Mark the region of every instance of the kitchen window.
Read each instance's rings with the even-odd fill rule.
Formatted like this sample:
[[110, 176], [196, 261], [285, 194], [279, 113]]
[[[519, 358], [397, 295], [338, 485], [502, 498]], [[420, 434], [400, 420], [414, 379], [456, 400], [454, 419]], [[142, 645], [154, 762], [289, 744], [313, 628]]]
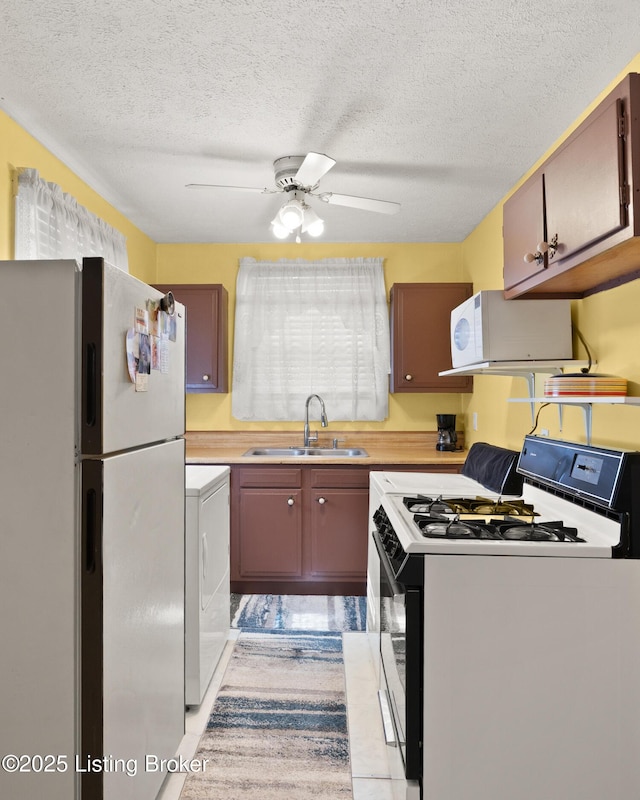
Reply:
[[241, 260], [237, 282], [232, 403], [233, 416], [242, 420], [299, 420], [303, 418], [306, 397], [315, 392], [325, 400], [329, 420], [383, 420], [388, 414], [388, 381], [390, 358], [388, 313], [382, 258], [330, 259], [310, 262], [301, 259], [262, 263], [246, 257]]

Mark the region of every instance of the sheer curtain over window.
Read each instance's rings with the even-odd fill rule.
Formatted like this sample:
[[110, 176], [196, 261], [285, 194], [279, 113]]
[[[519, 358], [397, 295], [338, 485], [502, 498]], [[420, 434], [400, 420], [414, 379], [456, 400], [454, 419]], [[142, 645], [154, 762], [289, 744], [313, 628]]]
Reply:
[[71, 195], [64, 193], [58, 185], [42, 180], [36, 169], [21, 169], [18, 175], [18, 192], [16, 198], [15, 259], [37, 259], [74, 258], [78, 260], [90, 256], [100, 256], [113, 265], [128, 272], [128, 260], [125, 236], [78, 203]]
[[329, 420], [383, 420], [388, 414], [388, 378], [390, 362], [388, 312], [383, 272], [383, 259], [334, 259], [312, 262], [303, 260], [260, 262], [248, 258], [241, 260], [237, 281], [232, 402], [232, 414], [240, 420], [303, 420], [306, 397], [317, 392], [324, 399]]

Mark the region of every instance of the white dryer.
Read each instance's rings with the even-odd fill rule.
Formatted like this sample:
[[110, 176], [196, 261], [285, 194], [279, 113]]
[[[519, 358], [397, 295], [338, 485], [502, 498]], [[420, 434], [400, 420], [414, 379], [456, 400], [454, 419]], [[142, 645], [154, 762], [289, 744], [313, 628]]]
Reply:
[[230, 563], [229, 552], [230, 530], [229, 503], [229, 466], [187, 465], [185, 471], [186, 516], [185, 571], [185, 704], [189, 706], [201, 703], [228, 637], [230, 628]]

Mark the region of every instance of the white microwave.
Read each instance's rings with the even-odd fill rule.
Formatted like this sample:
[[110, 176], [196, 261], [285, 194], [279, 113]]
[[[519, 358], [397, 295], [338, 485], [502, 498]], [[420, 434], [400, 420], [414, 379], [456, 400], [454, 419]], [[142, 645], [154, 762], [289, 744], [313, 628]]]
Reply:
[[570, 300], [505, 300], [501, 289], [478, 292], [451, 312], [451, 344], [452, 364], [454, 368], [489, 361], [561, 360], [572, 358], [572, 334]]

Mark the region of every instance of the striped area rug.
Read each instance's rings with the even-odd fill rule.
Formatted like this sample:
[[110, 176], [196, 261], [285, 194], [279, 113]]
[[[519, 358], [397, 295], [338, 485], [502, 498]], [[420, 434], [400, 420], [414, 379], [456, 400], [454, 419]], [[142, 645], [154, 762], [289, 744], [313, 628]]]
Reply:
[[231, 623], [233, 628], [266, 630], [361, 631], [366, 629], [366, 598], [358, 596], [292, 595], [251, 594], [231, 594]]
[[195, 758], [207, 760], [204, 772], [188, 774], [180, 800], [351, 800], [352, 796], [345, 700], [341, 634], [336, 632], [273, 631], [257, 632], [242, 630], [237, 641]]

